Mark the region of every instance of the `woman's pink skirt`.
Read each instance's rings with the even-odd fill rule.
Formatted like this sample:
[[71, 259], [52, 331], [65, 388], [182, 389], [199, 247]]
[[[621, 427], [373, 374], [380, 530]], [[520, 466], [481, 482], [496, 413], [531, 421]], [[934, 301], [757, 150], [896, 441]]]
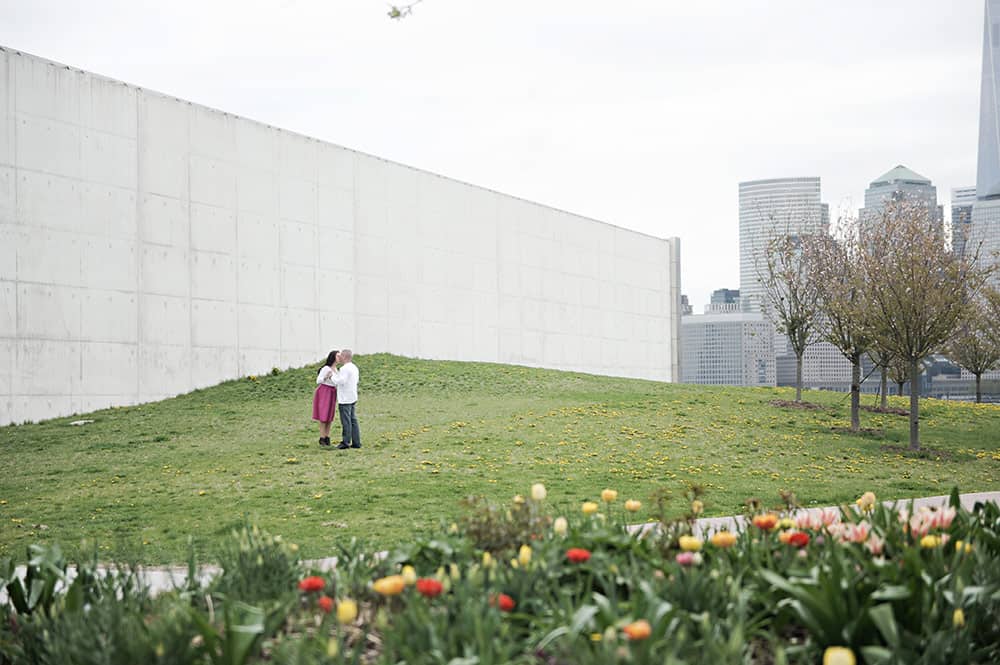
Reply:
[[321, 383], [317, 388], [314, 395], [312, 419], [322, 422], [331, 422], [334, 418], [336, 409], [337, 393], [336, 388]]

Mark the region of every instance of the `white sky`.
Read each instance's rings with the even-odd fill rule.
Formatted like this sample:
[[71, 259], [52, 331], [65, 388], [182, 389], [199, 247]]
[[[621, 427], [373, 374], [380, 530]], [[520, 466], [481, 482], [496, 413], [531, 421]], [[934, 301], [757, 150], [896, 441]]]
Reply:
[[840, 207], [858, 208], [868, 183], [899, 162], [932, 179], [945, 206], [952, 187], [975, 184], [983, 9], [982, 0], [495, 0], [426, 0], [403, 22], [387, 18], [388, 3], [372, 0], [0, 0], [0, 44], [444, 175], [661, 237], [681, 237], [682, 287], [698, 313], [714, 288], [738, 288], [738, 181], [764, 178], [818, 175], [834, 218]]

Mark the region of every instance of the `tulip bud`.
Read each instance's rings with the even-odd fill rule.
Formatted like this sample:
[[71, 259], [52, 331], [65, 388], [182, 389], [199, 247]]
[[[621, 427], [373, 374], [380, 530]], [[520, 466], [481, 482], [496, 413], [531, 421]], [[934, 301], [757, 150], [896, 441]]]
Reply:
[[536, 483], [531, 486], [531, 498], [535, 501], [542, 501], [546, 498], [547, 494], [546, 489], [544, 485], [540, 483]]
[[560, 516], [555, 519], [553, 523], [553, 531], [556, 535], [563, 536], [567, 533], [568, 527], [568, 523], [566, 518]]

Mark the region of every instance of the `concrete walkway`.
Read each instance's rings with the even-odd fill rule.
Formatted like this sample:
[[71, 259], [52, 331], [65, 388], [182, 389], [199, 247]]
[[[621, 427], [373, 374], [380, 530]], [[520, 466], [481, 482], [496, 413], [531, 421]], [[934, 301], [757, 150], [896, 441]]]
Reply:
[[[187, 567], [151, 567], [141, 569], [140, 577], [153, 594], [185, 586], [187, 578]], [[742, 529], [747, 521], [743, 516], [706, 517], [696, 521], [695, 533], [699, 535], [707, 535], [723, 529], [734, 531]], [[984, 492], [960, 495], [962, 507], [970, 511], [976, 503], [992, 502], [1000, 505], [1000, 492]], [[939, 507], [947, 504], [949, 500], [948, 494], [929, 497], [913, 499], [914, 510], [923, 506], [932, 507]], [[321, 559], [304, 561], [304, 567], [322, 571], [335, 569], [337, 561], [336, 556]], [[199, 571], [199, 583], [203, 585], [221, 570], [216, 566], [204, 566]], [[656, 527], [656, 523], [644, 523], [629, 527], [633, 533], [642, 532]], [[881, 502], [891, 508], [895, 503], [901, 507], [909, 504], [910, 500], [889, 500]], [[799, 513], [818, 513], [825, 508], [802, 509]], [[75, 576], [75, 569], [71, 568], [66, 572], [70, 580]], [[6, 592], [0, 589], [0, 602], [6, 602]], [[26, 569], [22, 566], [16, 570], [22, 579]], [[379, 552], [374, 555], [382, 558], [387, 552]]]

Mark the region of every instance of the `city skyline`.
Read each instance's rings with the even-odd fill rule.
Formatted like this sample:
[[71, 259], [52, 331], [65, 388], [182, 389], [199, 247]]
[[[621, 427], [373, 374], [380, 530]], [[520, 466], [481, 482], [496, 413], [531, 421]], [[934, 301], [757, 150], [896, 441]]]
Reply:
[[857, 211], [869, 178], [900, 162], [928, 175], [944, 193], [975, 180], [983, 4], [959, 3], [945, 12], [934, 2], [769, 3], [765, 6], [683, 6], [655, 2], [531, 4], [517, 1], [485, 9], [451, 0], [424, 1], [406, 21], [389, 21], [382, 6], [351, 2], [197, 3], [180, 0], [166, 12], [116, 0], [98, 0], [85, 8], [64, 0], [42, 0], [32, 3], [0, 3], [0, 44], [228, 111], [436, 173], [660, 237], [682, 238], [682, 288], [698, 312], [716, 286], [738, 284], [738, 182], [803, 174], [821, 177], [834, 220], [841, 209]]

